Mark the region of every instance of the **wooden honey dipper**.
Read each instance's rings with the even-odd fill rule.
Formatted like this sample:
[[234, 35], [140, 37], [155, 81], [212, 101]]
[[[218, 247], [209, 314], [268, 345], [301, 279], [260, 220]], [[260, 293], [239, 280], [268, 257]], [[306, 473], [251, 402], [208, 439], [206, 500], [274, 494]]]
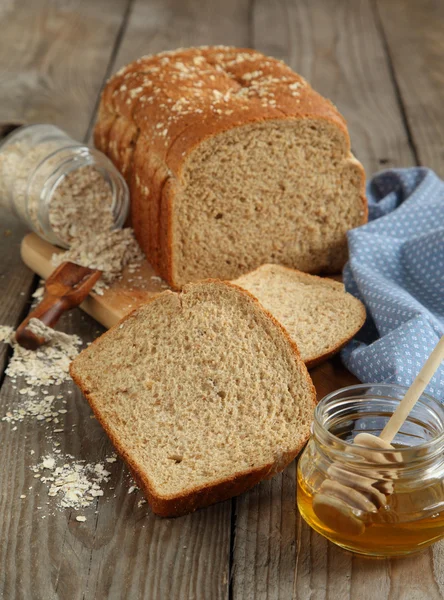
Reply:
[[[376, 470], [366, 475], [362, 475], [346, 470], [334, 462], [327, 471], [329, 478], [323, 481], [313, 500], [313, 509], [317, 517], [327, 526], [333, 530], [348, 535], [361, 535], [365, 530], [364, 515], [376, 512], [387, 503], [387, 496], [393, 492], [393, 482], [381, 479]], [[382, 465], [400, 461], [396, 453], [381, 453], [376, 450], [396, 450], [391, 443], [438, 368], [444, 359], [444, 335], [434, 349], [418, 375], [380, 434], [379, 437], [368, 433], [359, 433], [353, 440], [353, 452], [374, 463]]]

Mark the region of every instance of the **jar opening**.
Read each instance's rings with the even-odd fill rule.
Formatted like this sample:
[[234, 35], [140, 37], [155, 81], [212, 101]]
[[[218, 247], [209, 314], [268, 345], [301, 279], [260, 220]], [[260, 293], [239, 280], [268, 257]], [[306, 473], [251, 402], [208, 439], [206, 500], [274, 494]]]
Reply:
[[[351, 447], [357, 434], [364, 432], [378, 436], [406, 393], [407, 387], [389, 384], [363, 384], [340, 389], [324, 397], [316, 407], [313, 428], [314, 435], [325, 445], [329, 452], [338, 452], [352, 454]], [[433, 456], [444, 449], [444, 410], [441, 404], [428, 394], [423, 394], [413, 409], [392, 443], [396, 448], [396, 454], [401, 457], [403, 463], [413, 463], [418, 460]], [[379, 452], [390, 462], [390, 456], [394, 451], [381, 449]]]
[[93, 235], [123, 228], [129, 209], [129, 191], [123, 178], [117, 171], [107, 157], [92, 148], [75, 143], [70, 143], [54, 150], [46, 155], [37, 165], [33, 174], [29, 179], [27, 193], [30, 200], [27, 207], [28, 217], [36, 227], [40, 226], [47, 240], [63, 248], [68, 248], [77, 239], [79, 231]]
[[73, 139], [57, 127], [51, 125], [40, 124], [22, 127], [12, 132], [0, 146], [1, 161], [0, 168], [5, 197], [14, 213], [34, 231], [51, 243], [67, 248], [85, 234], [89, 233], [93, 236], [124, 227], [129, 210], [129, 192], [125, 180], [108, 158], [99, 151]]

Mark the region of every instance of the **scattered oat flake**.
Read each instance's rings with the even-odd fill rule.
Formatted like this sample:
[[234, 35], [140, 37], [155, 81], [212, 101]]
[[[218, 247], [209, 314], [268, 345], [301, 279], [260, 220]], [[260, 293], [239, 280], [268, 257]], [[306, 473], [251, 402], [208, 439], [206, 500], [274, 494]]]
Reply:
[[[83, 461], [77, 461], [68, 456], [63, 457], [53, 456], [45, 456], [39, 464], [31, 468], [40, 477], [42, 482], [48, 486], [48, 496], [56, 498], [57, 506], [61, 508], [72, 508], [76, 509], [86, 507], [93, 503], [97, 497], [101, 497], [104, 493], [100, 486], [109, 480], [110, 473], [100, 463], [88, 464]], [[66, 462], [57, 466], [57, 460]], [[46, 473], [47, 469], [51, 471], [47, 477]]]
[[38, 399], [28, 397], [16, 405], [12, 411], [7, 412], [2, 418], [2, 421], [14, 423], [18, 421], [22, 421], [27, 417], [34, 417], [36, 420], [41, 421], [52, 418], [54, 413], [53, 410], [52, 401], [46, 397]]
[[44, 293], [44, 287], [40, 287], [36, 289], [32, 295], [32, 297], [38, 299], [42, 297]]
[[45, 458], [44, 458], [41, 464], [42, 468], [45, 469], [53, 470], [55, 467], [55, 461], [54, 457], [49, 456]]
[[129, 228], [119, 230], [107, 231], [94, 235], [89, 238], [74, 240], [68, 251], [60, 254], [54, 254], [52, 258], [53, 265], [57, 266], [66, 261], [70, 261], [77, 264], [102, 271], [102, 277], [94, 287], [94, 291], [101, 295], [109, 285], [120, 278], [124, 267], [130, 264], [138, 265], [145, 259], [134, 236], [133, 230]]
[[[40, 386], [57, 385], [70, 380], [69, 371], [69, 365], [72, 359], [78, 354], [81, 341], [77, 335], [70, 335], [57, 331], [45, 326], [39, 319], [31, 319], [28, 326], [31, 331], [45, 338], [46, 343], [35, 351], [25, 349], [12, 340], [13, 354], [5, 373], [15, 382], [17, 378], [23, 376], [28, 386]], [[27, 393], [20, 389], [20, 393]]]
[[11, 336], [13, 332], [13, 328], [9, 326], [4, 325], [0, 325], [0, 342], [9, 343]]

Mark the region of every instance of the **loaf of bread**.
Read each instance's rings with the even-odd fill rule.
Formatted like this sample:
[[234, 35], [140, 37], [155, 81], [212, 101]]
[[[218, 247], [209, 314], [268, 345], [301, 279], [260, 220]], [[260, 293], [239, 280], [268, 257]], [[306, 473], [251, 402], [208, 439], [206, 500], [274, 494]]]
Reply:
[[125, 177], [130, 187], [132, 224], [137, 238], [149, 261], [161, 276], [177, 289], [188, 282], [210, 277], [230, 280], [266, 262], [283, 264], [307, 272], [339, 272], [346, 259], [346, 231], [365, 222], [367, 215], [362, 165], [352, 156], [346, 123], [333, 104], [316, 93], [307, 82], [282, 62], [252, 50], [218, 46], [184, 49], [141, 58], [122, 69], [108, 82], [103, 92], [95, 134], [95, 145], [110, 157]]
[[364, 324], [366, 317], [365, 307], [358, 299], [346, 292], [343, 284], [331, 279], [310, 275], [278, 265], [266, 264], [232, 282], [245, 289], [257, 298], [260, 302], [286, 330], [299, 349], [302, 359], [308, 367], [313, 367], [336, 353], [355, 335]]
[[188, 285], [181, 293], [166, 291], [131, 314], [85, 349], [72, 363], [70, 371], [120, 454], [126, 460], [155, 513], [164, 516], [180, 515], [240, 493], [284, 468], [298, 453], [308, 438], [315, 400], [315, 390], [295, 345], [284, 330], [249, 293], [228, 283], [208, 282]]

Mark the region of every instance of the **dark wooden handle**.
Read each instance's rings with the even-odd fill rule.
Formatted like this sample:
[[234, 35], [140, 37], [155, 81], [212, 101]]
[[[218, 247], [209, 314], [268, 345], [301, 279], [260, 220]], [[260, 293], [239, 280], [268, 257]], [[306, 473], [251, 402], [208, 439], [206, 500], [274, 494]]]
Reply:
[[50, 276], [46, 281], [44, 297], [40, 303], [28, 316], [18, 328], [16, 332], [16, 340], [22, 346], [33, 351], [46, 342], [43, 338], [31, 332], [27, 327], [31, 318], [38, 319], [51, 328], [56, 324], [62, 314], [66, 311], [77, 306], [84, 300], [100, 277], [102, 272], [69, 262], [64, 262]]
[[38, 319], [48, 326], [53, 328], [63, 313], [71, 307], [69, 301], [65, 298], [61, 298], [46, 294], [39, 304], [28, 316], [21, 324], [16, 331], [16, 341], [22, 346], [28, 349], [34, 350], [43, 344], [45, 341], [42, 337], [35, 334], [27, 328], [30, 319], [34, 318]]

